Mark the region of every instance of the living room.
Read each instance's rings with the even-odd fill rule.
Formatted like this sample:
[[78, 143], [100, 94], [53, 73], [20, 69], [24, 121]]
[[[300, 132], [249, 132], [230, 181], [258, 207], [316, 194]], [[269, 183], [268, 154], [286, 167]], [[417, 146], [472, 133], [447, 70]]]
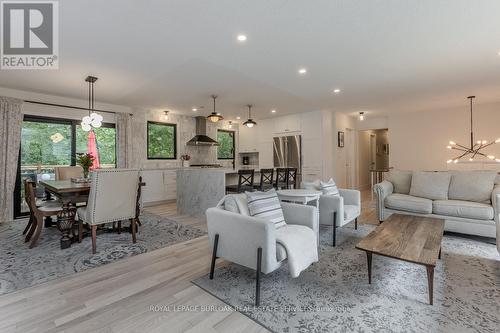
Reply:
[[492, 0], [392, 1], [228, 1], [207, 2], [189, 1], [23, 1], [1, 1], [0, 126], [0, 332], [496, 332], [500, 326], [500, 68], [500, 2]]

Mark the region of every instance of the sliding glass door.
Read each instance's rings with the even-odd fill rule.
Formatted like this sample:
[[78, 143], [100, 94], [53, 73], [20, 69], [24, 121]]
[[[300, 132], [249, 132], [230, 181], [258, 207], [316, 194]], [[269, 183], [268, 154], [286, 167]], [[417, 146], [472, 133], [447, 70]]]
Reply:
[[[65, 119], [25, 116], [22, 126], [20, 155], [18, 167], [18, 173], [14, 198], [14, 206], [15, 217], [25, 216], [29, 211], [24, 198], [24, 188], [22, 179], [29, 178], [37, 182], [42, 179], [55, 179], [54, 168], [58, 166], [75, 166], [76, 153], [83, 153], [87, 151], [88, 132], [84, 132], [81, 128], [79, 121]], [[116, 167], [116, 132], [113, 124], [106, 124], [99, 128], [95, 129], [95, 133], [102, 167]], [[38, 185], [37, 190], [37, 196], [43, 196], [44, 189]]]

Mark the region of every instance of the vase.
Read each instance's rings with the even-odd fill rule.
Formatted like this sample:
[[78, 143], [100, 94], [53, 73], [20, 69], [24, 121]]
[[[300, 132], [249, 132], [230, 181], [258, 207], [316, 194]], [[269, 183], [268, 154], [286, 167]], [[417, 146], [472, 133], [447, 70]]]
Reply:
[[87, 168], [83, 168], [83, 177], [84, 179], [88, 179], [89, 177], [89, 169]]
[[183, 160], [182, 162], [182, 166], [185, 167], [189, 167], [190, 166], [190, 162], [187, 160]]

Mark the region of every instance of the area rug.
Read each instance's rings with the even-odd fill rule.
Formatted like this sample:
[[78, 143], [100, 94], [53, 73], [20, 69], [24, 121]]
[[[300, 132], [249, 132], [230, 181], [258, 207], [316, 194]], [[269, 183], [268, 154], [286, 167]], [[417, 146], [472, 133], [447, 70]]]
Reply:
[[357, 231], [349, 225], [337, 230], [337, 247], [331, 247], [332, 228], [321, 228], [320, 261], [307, 269], [296, 279], [291, 278], [286, 264], [276, 271], [263, 276], [261, 283], [261, 304], [259, 308], [254, 307], [255, 275], [254, 271], [235, 264], [216, 269], [214, 280], [210, 280], [208, 275], [194, 280], [195, 284], [270, 330], [276, 332], [491, 332], [497, 332], [500, 325], [500, 259], [495, 245], [455, 236], [445, 236], [442, 243], [443, 256], [435, 268], [434, 287], [434, 306], [428, 304], [427, 277], [425, 267], [375, 255], [373, 261], [372, 284], [368, 285], [366, 253], [355, 249], [355, 244], [375, 227], [361, 224]]
[[29, 249], [29, 243], [24, 243], [22, 232], [26, 224], [26, 221], [16, 221], [6, 224], [0, 225], [0, 295], [35, 285], [73, 273], [79, 272], [132, 256], [168, 246], [205, 235], [205, 232], [191, 226], [179, 224], [172, 220], [148, 213], [143, 213], [140, 218], [142, 224], [137, 235], [137, 243], [133, 245], [130, 233], [102, 232], [97, 235], [97, 253], [93, 255], [91, 248], [91, 238], [86, 236], [81, 243], [74, 243], [70, 248], [61, 250], [59, 241], [61, 234], [56, 228], [44, 228], [37, 246], [33, 249]]

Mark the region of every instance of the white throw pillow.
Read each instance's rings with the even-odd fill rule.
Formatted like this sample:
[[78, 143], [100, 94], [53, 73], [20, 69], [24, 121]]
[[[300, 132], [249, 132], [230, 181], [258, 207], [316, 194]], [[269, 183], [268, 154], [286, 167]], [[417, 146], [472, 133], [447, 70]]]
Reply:
[[415, 171], [412, 176], [411, 186], [409, 194], [412, 196], [421, 197], [433, 200], [448, 200], [448, 192], [451, 178], [451, 174], [448, 172], [437, 172]]
[[397, 170], [393, 169], [386, 174], [385, 179], [393, 184], [394, 189], [394, 193], [405, 194], [409, 194], [411, 185], [412, 177], [412, 171], [402, 170]]
[[327, 182], [320, 181], [320, 188], [324, 195], [340, 196], [340, 194], [335, 182], [333, 181], [335, 180], [331, 179]]
[[320, 180], [316, 180], [311, 182], [304, 181], [302, 182], [301, 187], [302, 189], [318, 191], [322, 189], [321, 188]]
[[270, 191], [264, 192], [257, 191], [253, 192], [245, 192], [247, 197], [248, 205], [249, 212], [251, 216], [261, 218], [273, 222], [276, 228], [277, 229], [286, 225], [280, 201], [275, 190], [271, 189]]
[[491, 195], [497, 175], [497, 171], [452, 171], [448, 198], [454, 200], [461, 200], [479, 202], [490, 202], [491, 198]]

